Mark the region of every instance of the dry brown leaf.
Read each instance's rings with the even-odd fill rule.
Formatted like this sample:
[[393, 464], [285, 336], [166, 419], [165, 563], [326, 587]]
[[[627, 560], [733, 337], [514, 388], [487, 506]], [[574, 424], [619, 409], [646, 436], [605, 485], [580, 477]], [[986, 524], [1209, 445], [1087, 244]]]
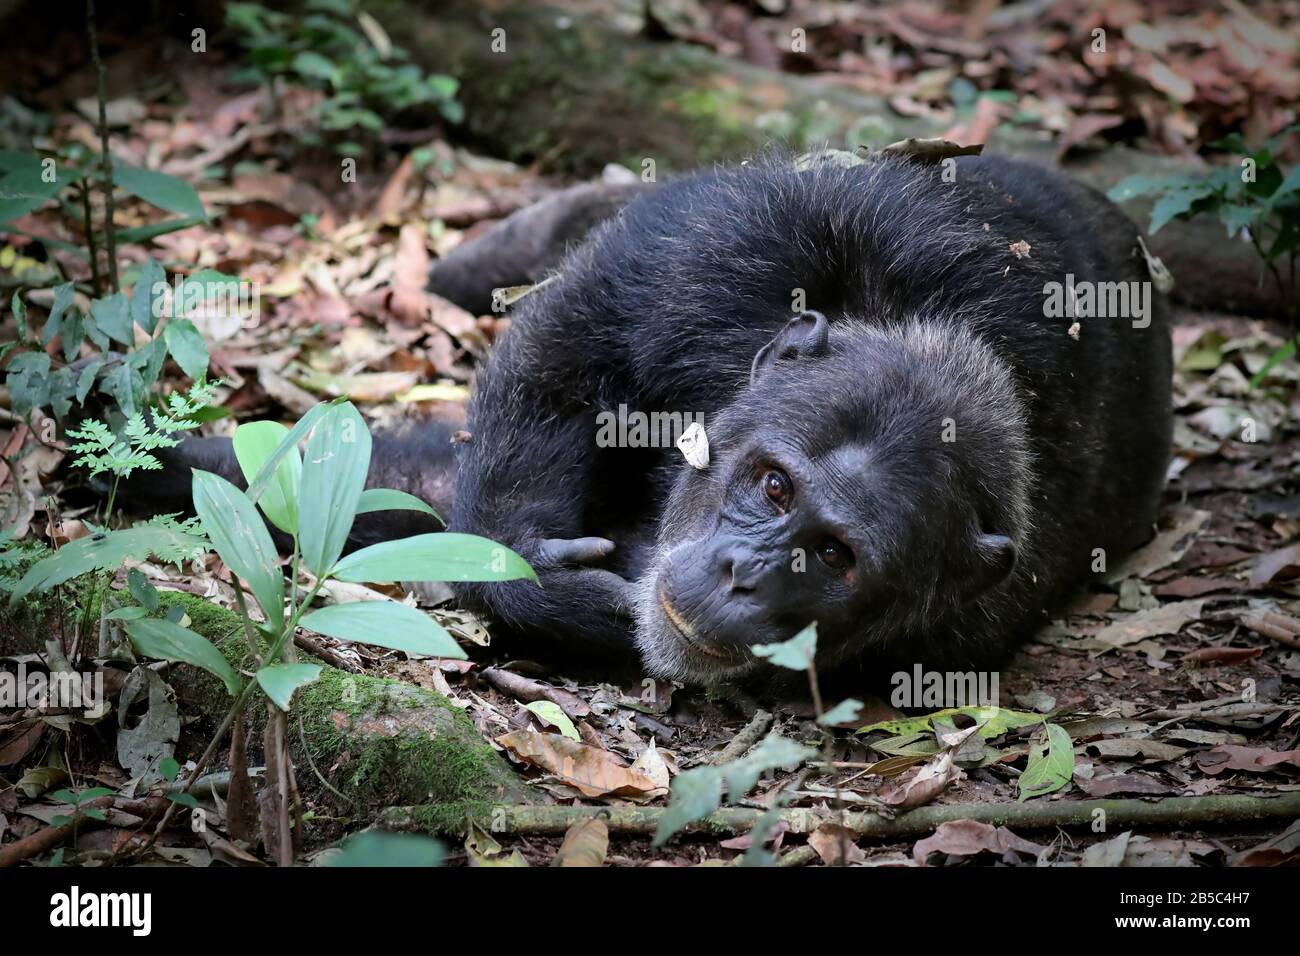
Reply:
[[1163, 742], [1145, 739], [1123, 738], [1104, 738], [1083, 745], [1081, 749], [1090, 756], [1152, 759], [1166, 761], [1176, 760], [1187, 753], [1187, 749]]
[[552, 866], [567, 867], [599, 867], [603, 865], [608, 849], [609, 836], [607, 824], [603, 817], [598, 815], [590, 819], [576, 823], [570, 827], [566, 833], [562, 844], [552, 862]]
[[550, 772], [589, 797], [612, 796], [645, 796], [659, 789], [654, 780], [615, 762], [611, 754], [556, 734], [546, 734], [523, 729], [502, 735], [495, 740], [522, 760]]
[[429, 257], [425, 242], [425, 230], [418, 224], [407, 224], [402, 227], [399, 234], [398, 248], [393, 267], [394, 272], [389, 307], [393, 314], [404, 324], [414, 326], [421, 324], [429, 317], [430, 308], [428, 294], [425, 290], [429, 264]]
[[1166, 604], [1149, 610], [1137, 612], [1115, 621], [1097, 633], [1094, 640], [1114, 648], [1131, 645], [1156, 636], [1175, 634], [1186, 624], [1200, 618], [1206, 599], [1195, 599]]
[[908, 777], [886, 784], [876, 795], [882, 802], [900, 809], [909, 809], [930, 803], [950, 785], [962, 779], [965, 773], [953, 763], [952, 752], [944, 752]]
[[1196, 756], [1197, 767], [1209, 775], [1216, 775], [1226, 770], [1238, 770], [1252, 772], [1281, 772], [1288, 769], [1300, 769], [1300, 750], [1278, 751], [1262, 748], [1224, 744]]
[[808, 838], [808, 843], [825, 864], [832, 866], [849, 866], [859, 864], [865, 860], [865, 852], [855, 844], [860, 835], [851, 829], [838, 824], [826, 823], [818, 827]]
[[960, 820], [941, 823], [933, 835], [917, 842], [913, 849], [913, 856], [918, 863], [925, 864], [931, 853], [940, 852], [954, 856], [969, 856], [990, 851], [1001, 856], [1011, 852], [1022, 853], [1036, 856], [1042, 852], [1042, 847], [1021, 838], [1008, 829], [970, 820]]
[[1250, 578], [1250, 587], [1260, 588], [1276, 581], [1288, 580], [1300, 575], [1300, 540], [1286, 547], [1261, 555], [1256, 562]]
[[1178, 522], [1174, 528], [1160, 532], [1147, 544], [1127, 557], [1117, 568], [1106, 576], [1107, 581], [1114, 582], [1126, 577], [1143, 577], [1178, 562], [1190, 548], [1200, 530], [1211, 516], [1208, 511], [1196, 510]]

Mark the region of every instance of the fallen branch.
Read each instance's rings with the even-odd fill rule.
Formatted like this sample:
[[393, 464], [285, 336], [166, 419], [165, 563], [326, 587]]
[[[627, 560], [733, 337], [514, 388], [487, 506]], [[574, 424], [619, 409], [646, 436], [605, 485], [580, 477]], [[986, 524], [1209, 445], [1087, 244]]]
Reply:
[[[1165, 798], [1154, 801], [1134, 799], [977, 804], [921, 807], [888, 819], [873, 812], [835, 813], [807, 808], [784, 809], [779, 813], [789, 832], [806, 835], [830, 820], [844, 826], [867, 838], [889, 840], [926, 835], [945, 822], [970, 820], [1017, 829], [1040, 829], [1092, 826], [1097, 810], [1103, 811], [1108, 832], [1137, 827], [1202, 827], [1292, 819], [1300, 815], [1300, 791], [1273, 797], [1234, 795]], [[562, 835], [573, 825], [602, 813], [611, 833], [646, 835], [655, 833], [666, 807], [597, 807], [497, 805], [480, 822], [495, 834]], [[686, 828], [683, 832], [746, 833], [763, 811], [734, 806], [720, 810]], [[439, 817], [436, 807], [392, 807], [379, 816], [377, 826], [387, 830], [423, 832], [427, 829], [423, 821]]]
[[758, 710], [747, 724], [721, 751], [707, 759], [707, 763], [714, 765], [721, 765], [742, 757], [766, 733], [772, 722], [772, 714], [763, 710]]
[[115, 809], [135, 815], [146, 821], [163, 815], [171, 804], [169, 800], [157, 796], [138, 800], [124, 800], [114, 794], [88, 801], [78, 807], [71, 820], [65, 824], [48, 826], [12, 843], [0, 847], [0, 868], [12, 867], [60, 846], [75, 834], [83, 833], [109, 825], [111, 821], [98, 819], [84, 814], [87, 809]]
[[1289, 648], [1300, 649], [1300, 620], [1291, 616], [1269, 611], [1257, 617], [1243, 617], [1240, 622], [1249, 629]]

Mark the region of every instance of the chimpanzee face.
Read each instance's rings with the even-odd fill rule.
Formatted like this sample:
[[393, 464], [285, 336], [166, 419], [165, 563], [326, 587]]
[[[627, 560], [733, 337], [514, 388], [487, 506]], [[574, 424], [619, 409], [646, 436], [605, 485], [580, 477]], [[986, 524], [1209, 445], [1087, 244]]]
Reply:
[[[888, 615], [895, 601], [927, 589], [917, 578], [961, 580], [961, 600], [1003, 579], [1014, 561], [1014, 548], [1004, 535], [985, 534], [967, 496], [954, 492], [952, 453], [919, 422], [885, 407], [861, 383], [862, 361], [838, 353], [824, 340], [790, 354], [792, 347], [760, 364], [744, 394], [707, 426], [713, 460], [702, 472], [685, 467], [664, 510], [655, 561], [640, 583], [638, 645], [649, 668], [656, 674], [708, 683], [737, 678], [761, 665], [750, 648], [788, 639], [813, 620], [818, 624], [818, 663], [834, 663], [857, 652], [872, 640], [872, 622]], [[805, 322], [805, 339], [817, 332]]]

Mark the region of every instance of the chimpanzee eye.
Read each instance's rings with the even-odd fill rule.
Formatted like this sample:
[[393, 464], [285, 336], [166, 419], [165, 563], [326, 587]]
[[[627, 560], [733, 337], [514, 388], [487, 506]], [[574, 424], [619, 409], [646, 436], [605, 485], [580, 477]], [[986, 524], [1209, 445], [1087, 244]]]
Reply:
[[853, 555], [850, 549], [842, 543], [832, 538], [826, 538], [819, 546], [817, 552], [819, 559], [830, 569], [836, 571], [843, 571], [854, 563]]
[[793, 484], [787, 475], [778, 469], [769, 469], [762, 474], [761, 481], [761, 486], [767, 497], [783, 510], [787, 510], [793, 495]]

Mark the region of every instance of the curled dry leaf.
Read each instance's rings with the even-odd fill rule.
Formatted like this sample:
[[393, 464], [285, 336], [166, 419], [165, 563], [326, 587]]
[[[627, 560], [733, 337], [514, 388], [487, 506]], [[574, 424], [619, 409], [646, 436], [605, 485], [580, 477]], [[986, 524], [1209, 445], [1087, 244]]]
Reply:
[[913, 849], [914, 859], [919, 863], [925, 864], [930, 854], [940, 852], [953, 856], [972, 856], [984, 852], [991, 852], [1003, 856], [1013, 852], [1036, 856], [1043, 851], [1042, 847], [1021, 838], [1005, 827], [998, 827], [972, 820], [959, 820], [941, 823], [933, 835], [917, 842]]
[[670, 769], [662, 753], [658, 749], [652, 737], [648, 745], [634, 762], [631, 769], [642, 774], [654, 782], [656, 786], [666, 791], [670, 785]]
[[950, 785], [964, 778], [964, 772], [954, 764], [951, 752], [944, 752], [933, 760], [920, 767], [911, 775], [885, 785], [876, 795], [883, 803], [901, 809], [909, 809], [930, 803]]
[[611, 754], [556, 734], [545, 734], [532, 731], [516, 731], [496, 737], [496, 741], [521, 760], [550, 772], [588, 797], [617, 796], [637, 798], [656, 794], [660, 789], [654, 780], [642, 773], [620, 765]]
[[576, 823], [568, 829], [561, 846], [552, 862], [552, 866], [567, 867], [598, 867], [603, 865], [608, 849], [609, 836], [608, 827], [603, 817], [598, 815], [590, 819]]
[[1196, 764], [1204, 773], [1216, 775], [1226, 770], [1237, 770], [1251, 772], [1283, 772], [1300, 768], [1300, 750], [1276, 751], [1268, 749], [1224, 744], [1196, 756]]
[[847, 866], [859, 864], [865, 860], [865, 852], [855, 844], [860, 835], [853, 830], [838, 824], [826, 823], [818, 827], [808, 838], [808, 843], [825, 864], [832, 866]]

